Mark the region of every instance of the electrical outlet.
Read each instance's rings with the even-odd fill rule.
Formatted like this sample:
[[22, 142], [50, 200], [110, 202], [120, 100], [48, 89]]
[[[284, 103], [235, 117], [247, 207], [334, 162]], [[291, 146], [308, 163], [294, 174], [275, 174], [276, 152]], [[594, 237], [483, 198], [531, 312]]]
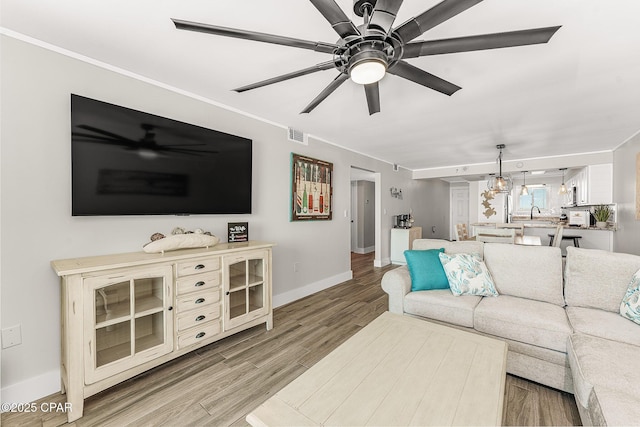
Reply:
[[300, 263], [298, 262], [294, 262], [293, 267], [293, 271], [295, 272], [299, 272]]
[[2, 329], [2, 347], [3, 349], [7, 348], [21, 344], [21, 325], [16, 325], [8, 328]]

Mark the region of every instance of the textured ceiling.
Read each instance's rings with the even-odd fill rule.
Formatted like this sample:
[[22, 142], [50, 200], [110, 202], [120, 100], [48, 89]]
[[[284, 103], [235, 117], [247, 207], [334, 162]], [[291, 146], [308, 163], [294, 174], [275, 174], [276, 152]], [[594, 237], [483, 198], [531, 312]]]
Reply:
[[[407, 61], [463, 88], [450, 97], [388, 74], [380, 83], [381, 112], [369, 117], [363, 88], [348, 81], [309, 114], [298, 114], [338, 73], [332, 69], [239, 94], [231, 89], [329, 60], [329, 55], [300, 49], [176, 30], [169, 18], [176, 18], [276, 34], [316, 41], [336, 42], [338, 36], [310, 2], [301, 0], [186, 1], [172, 0], [116, 0], [97, 2], [82, 0], [2, 0], [1, 24], [4, 29], [28, 36], [281, 124], [291, 126], [328, 141], [413, 170], [462, 164], [492, 162], [496, 157], [495, 144], [506, 143], [505, 158], [520, 159], [613, 150], [640, 129], [640, 32], [637, 21], [640, 11], [639, 0], [486, 0], [417, 38], [423, 40], [563, 25], [548, 44], [434, 56]], [[438, 3], [434, 0], [405, 0], [396, 21], [397, 25]], [[336, 1], [358, 26], [362, 20], [352, 13], [352, 0]]]

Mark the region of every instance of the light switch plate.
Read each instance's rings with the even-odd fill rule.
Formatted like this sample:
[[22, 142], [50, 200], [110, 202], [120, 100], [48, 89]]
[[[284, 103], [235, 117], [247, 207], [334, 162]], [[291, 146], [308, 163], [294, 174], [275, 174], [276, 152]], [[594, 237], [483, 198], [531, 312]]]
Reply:
[[14, 326], [2, 329], [2, 347], [3, 349], [7, 348], [21, 344], [21, 325], [16, 325]]

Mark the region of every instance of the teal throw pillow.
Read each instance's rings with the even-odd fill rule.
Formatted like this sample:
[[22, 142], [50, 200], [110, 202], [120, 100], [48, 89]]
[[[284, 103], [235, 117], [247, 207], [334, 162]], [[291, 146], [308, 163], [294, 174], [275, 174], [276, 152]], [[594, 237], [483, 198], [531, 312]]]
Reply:
[[421, 250], [408, 250], [404, 252], [405, 257], [410, 274], [412, 284], [411, 291], [415, 291], [439, 289], [449, 289], [449, 282], [440, 261], [439, 254], [444, 252], [444, 248], [439, 249]]

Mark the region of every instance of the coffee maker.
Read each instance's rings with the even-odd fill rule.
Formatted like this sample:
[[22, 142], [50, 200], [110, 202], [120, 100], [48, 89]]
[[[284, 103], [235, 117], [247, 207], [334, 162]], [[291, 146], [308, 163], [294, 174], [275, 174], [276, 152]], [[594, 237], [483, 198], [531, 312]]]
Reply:
[[393, 227], [396, 228], [411, 228], [412, 221], [411, 216], [412, 215], [404, 214], [400, 214], [402, 215], [397, 215], [393, 217]]

